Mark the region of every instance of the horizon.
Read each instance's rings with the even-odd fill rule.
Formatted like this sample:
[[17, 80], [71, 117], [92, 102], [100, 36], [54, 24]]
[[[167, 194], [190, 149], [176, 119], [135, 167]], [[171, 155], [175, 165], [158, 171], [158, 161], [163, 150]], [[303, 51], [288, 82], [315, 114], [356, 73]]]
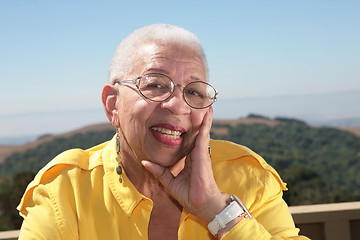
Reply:
[[[55, 133], [106, 120], [105, 114], [99, 112], [102, 107], [100, 97], [102, 87], [107, 81], [107, 73], [113, 53], [122, 39], [138, 28], [153, 23], [166, 23], [180, 26], [194, 33], [203, 45], [208, 61], [210, 72], [210, 81], [220, 93], [219, 98], [225, 102], [229, 99], [242, 98], [238, 105], [246, 103], [248, 109], [238, 112], [231, 111], [232, 105], [223, 107], [217, 111], [219, 115], [231, 113], [243, 116], [253, 113], [273, 116], [279, 114], [296, 117], [310, 114], [278, 103], [282, 106], [268, 105], [259, 101], [256, 106], [249, 98], [263, 99], [302, 96], [327, 95], [342, 92], [360, 91], [360, 49], [359, 14], [360, 2], [354, 1], [343, 2], [327, 0], [313, 1], [307, 0], [299, 2], [279, 0], [269, 1], [232, 1], [224, 3], [214, 2], [210, 4], [206, 1], [187, 1], [175, 2], [170, 5], [162, 1], [119, 2], [114, 0], [101, 2], [75, 1], [50, 2], [38, 0], [24, 2], [8, 1], [0, 1], [0, 19], [2, 31], [0, 33], [0, 78], [2, 84], [0, 90], [0, 138], [7, 136], [24, 136], [34, 134], [40, 135], [51, 132]], [[315, 111], [323, 118], [336, 113], [359, 116], [358, 97], [355, 101], [347, 100], [348, 107], [343, 104], [324, 105], [320, 100], [315, 109], [311, 110], [311, 103], [306, 103], [311, 115]], [[262, 114], [263, 105], [270, 106]], [[75, 113], [71, 117], [66, 113], [71, 112]], [[334, 106], [334, 113], [330, 112]]]
[[[279, 118], [301, 121], [308, 125], [312, 127], [323, 127], [338, 128], [344, 130], [349, 131], [358, 136], [360, 136], [360, 115], [353, 117], [333, 118], [326, 120], [319, 120], [307, 121], [301, 118], [280, 115], [276, 115], [272, 117], [254, 112], [247, 115], [236, 118], [214, 118], [213, 121], [235, 121], [248, 118], [263, 118], [271, 121], [275, 121]], [[67, 134], [82, 129], [95, 126], [95, 125], [110, 124], [107, 120], [102, 122], [95, 122], [76, 126], [72, 126], [68, 128], [64, 128], [62, 131], [54, 132], [44, 132], [36, 134], [4, 136], [0, 136], [0, 146], [17, 146], [33, 142], [45, 136], [55, 136]], [[255, 115], [252, 117], [249, 115]]]
[[[360, 102], [360, 91], [348, 91], [335, 93], [318, 95], [317, 94], [297, 95], [285, 95], [268, 97], [264, 96], [260, 97], [225, 98], [225, 99], [220, 98], [214, 105], [214, 120], [234, 120], [246, 117], [250, 114], [256, 114], [271, 119], [280, 117], [291, 118], [303, 121], [312, 126], [347, 127], [360, 127], [360, 112], [358, 108], [353, 108], [352, 103]], [[95, 124], [108, 122], [102, 107], [101, 108], [60, 110], [55, 111], [29, 112], [0, 115], [0, 142], [15, 141], [22, 138], [26, 139], [34, 139], [42, 135], [51, 134], [51, 135], [60, 134], [87, 126]], [[63, 121], [57, 122], [55, 130], [53, 124], [61, 116]], [[22, 122], [24, 118], [30, 121]], [[322, 114], [316, 114], [321, 110]], [[14, 129], [18, 130], [16, 135]]]

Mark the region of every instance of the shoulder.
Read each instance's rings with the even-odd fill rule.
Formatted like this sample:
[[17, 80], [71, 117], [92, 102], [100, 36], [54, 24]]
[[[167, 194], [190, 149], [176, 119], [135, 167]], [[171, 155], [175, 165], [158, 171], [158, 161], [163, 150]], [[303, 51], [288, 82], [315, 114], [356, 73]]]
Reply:
[[275, 184], [283, 190], [287, 189], [285, 184], [275, 169], [271, 166], [259, 155], [247, 147], [232, 142], [221, 140], [211, 140], [211, 156], [214, 169], [214, 173], [222, 181], [227, 181], [224, 179], [230, 179], [230, 177], [237, 180], [241, 178], [241, 182], [245, 185], [245, 182], [251, 182], [247, 184], [253, 185], [257, 183], [256, 185], [265, 185], [267, 181], [271, 178]]
[[32, 198], [32, 194], [35, 188], [39, 187], [39, 185], [46, 185], [59, 184], [56, 182], [61, 181], [63, 187], [67, 187], [63, 184], [70, 184], [78, 179], [80, 174], [85, 171], [90, 172], [95, 168], [103, 164], [102, 159], [102, 155], [104, 150], [109, 143], [106, 142], [86, 150], [80, 149], [74, 149], [68, 150], [60, 154], [53, 159], [45, 166], [39, 171], [32, 182], [28, 186], [24, 194], [18, 207], [18, 210], [22, 211], [25, 206], [27, 201]]
[[221, 140], [211, 140], [211, 146], [212, 152], [211, 156], [214, 162], [224, 162], [236, 160], [240, 160], [242, 158], [242, 162], [247, 162], [247, 164], [251, 164], [255, 166], [259, 166], [265, 170], [273, 170], [273, 168], [259, 155], [250, 149], [242, 145], [234, 143], [229, 141]]

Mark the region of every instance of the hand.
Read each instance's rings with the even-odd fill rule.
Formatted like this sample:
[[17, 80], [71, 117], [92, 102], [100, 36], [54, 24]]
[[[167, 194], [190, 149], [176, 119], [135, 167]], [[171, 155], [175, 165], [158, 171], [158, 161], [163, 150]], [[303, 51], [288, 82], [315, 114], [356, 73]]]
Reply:
[[212, 169], [211, 161], [208, 150], [213, 109], [210, 107], [204, 118], [195, 142], [194, 148], [186, 158], [184, 169], [175, 177], [167, 168], [146, 160], [142, 161], [142, 163], [148, 171], [152, 173], [172, 196], [175, 199], [190, 213], [199, 217], [207, 223], [213, 220], [216, 215], [220, 212], [228, 205], [229, 195], [221, 192], [215, 181]]

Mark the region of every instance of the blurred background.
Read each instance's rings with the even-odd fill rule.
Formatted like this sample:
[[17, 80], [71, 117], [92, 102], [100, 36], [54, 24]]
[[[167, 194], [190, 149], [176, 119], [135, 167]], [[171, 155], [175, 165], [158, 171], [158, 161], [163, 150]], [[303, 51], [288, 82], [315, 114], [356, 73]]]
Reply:
[[[224, 139], [248, 146], [259, 154], [278, 171], [290, 190], [284, 193], [284, 198], [290, 206], [326, 203], [360, 202], [360, 5], [359, 1], [310, 0], [296, 1], [283, 0], [223, 1], [159, 1], [90, 1], [0, 0], [0, 231], [19, 229], [22, 221], [15, 209], [27, 185], [33, 178], [35, 173], [60, 152], [70, 148], [87, 148], [109, 139], [114, 135], [114, 130], [108, 123], [103, 111], [100, 97], [103, 85], [107, 83], [107, 75], [112, 56], [119, 42], [136, 29], [152, 23], [169, 23], [185, 28], [196, 34], [205, 48], [210, 70], [210, 81], [220, 93], [218, 101], [214, 105], [214, 121], [211, 137], [215, 139]], [[314, 225], [320, 227], [318, 233], [323, 236], [326, 229], [339, 229], [319, 222], [331, 219], [327, 216]], [[360, 218], [351, 224], [351, 229], [360, 229]], [[360, 239], [360, 234], [352, 232], [353, 239]], [[300, 228], [308, 234], [305, 224]], [[345, 229], [350, 229], [347, 217]]]
[[54, 1], [30, 0], [25, 1], [0, 1], [0, 142], [19, 144], [46, 133], [60, 133], [90, 124], [107, 121], [103, 112], [100, 97], [102, 87], [106, 82], [110, 61], [119, 42], [134, 30], [145, 25], [155, 23], [167, 23], [184, 27], [197, 35], [205, 48], [210, 68], [210, 81], [220, 92], [219, 101], [215, 104], [215, 119], [236, 119], [255, 112], [269, 117], [280, 116], [295, 117], [317, 125], [360, 125], [360, 67], [359, 1], [289, 1], [285, 0], [265, 1], [172, 1]]

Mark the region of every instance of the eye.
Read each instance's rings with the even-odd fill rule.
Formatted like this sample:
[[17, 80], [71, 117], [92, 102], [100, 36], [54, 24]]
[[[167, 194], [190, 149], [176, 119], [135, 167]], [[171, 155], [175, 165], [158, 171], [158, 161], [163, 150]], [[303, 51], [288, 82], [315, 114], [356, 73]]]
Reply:
[[189, 96], [194, 97], [203, 98], [203, 93], [202, 95], [201, 91], [199, 91], [196, 89], [189, 89], [187, 90], [186, 90], [185, 94]]
[[166, 87], [166, 86], [163, 85], [158, 83], [150, 83], [152, 84], [148, 84], [147, 87], [148, 88], [158, 89], [162, 89]]
[[167, 78], [160, 76], [145, 76], [140, 83], [140, 90], [143, 91], [149, 91], [159, 93], [164, 93], [171, 92], [171, 80], [170, 82]]
[[196, 91], [192, 90], [188, 90], [187, 93], [188, 94], [196, 96], [200, 96], [200, 94]]
[[145, 83], [147, 84], [143, 86], [143, 90], [153, 91], [157, 91], [166, 92], [171, 91], [171, 89], [169, 85], [164, 83], [156, 82], [147, 82], [149, 83]]

